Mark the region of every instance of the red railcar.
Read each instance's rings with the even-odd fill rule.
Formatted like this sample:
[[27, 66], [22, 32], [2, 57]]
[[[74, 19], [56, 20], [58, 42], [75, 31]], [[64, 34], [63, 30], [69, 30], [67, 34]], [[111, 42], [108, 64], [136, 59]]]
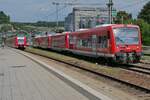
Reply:
[[52, 35], [51, 38], [51, 43], [50, 41], [51, 47], [50, 48], [52, 49], [62, 51], [60, 50], [65, 50], [69, 49], [69, 33], [67, 32], [63, 32], [65, 33], [57, 33], [56, 35]]
[[141, 57], [142, 48], [141, 39], [141, 34], [138, 26], [134, 25], [124, 25], [112, 24], [110, 25], [106, 25], [100, 26], [96, 28], [91, 29], [77, 32], [74, 32], [69, 34], [70, 44], [70, 48], [69, 48], [72, 52], [85, 55], [88, 56], [100, 57], [104, 57], [119, 63], [132, 63], [139, 62], [139, 61]]
[[51, 36], [50, 35], [47, 35], [43, 36], [37, 36], [34, 38], [33, 39], [33, 46], [36, 47], [47, 48], [51, 48]]
[[11, 47], [24, 49], [27, 45], [27, 38], [24, 36], [19, 37], [21, 36], [13, 36], [6, 39], [6, 45], [10, 46]]

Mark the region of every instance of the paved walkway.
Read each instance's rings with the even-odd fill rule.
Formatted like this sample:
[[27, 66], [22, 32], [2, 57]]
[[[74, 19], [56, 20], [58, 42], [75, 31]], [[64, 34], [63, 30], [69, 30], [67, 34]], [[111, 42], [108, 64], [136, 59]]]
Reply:
[[7, 49], [1, 49], [0, 47], [0, 100], [87, 100], [89, 99], [74, 89], [52, 74], [37, 64], [23, 56], [12, 51]]

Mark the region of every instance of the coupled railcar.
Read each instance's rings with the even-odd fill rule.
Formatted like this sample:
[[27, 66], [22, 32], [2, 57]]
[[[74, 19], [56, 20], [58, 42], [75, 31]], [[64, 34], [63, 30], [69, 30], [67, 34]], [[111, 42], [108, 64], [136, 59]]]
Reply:
[[63, 50], [68, 50], [69, 48], [69, 33], [67, 32], [63, 32], [65, 33], [57, 33], [56, 35], [52, 35], [51, 38], [50, 44], [51, 44], [50, 48], [54, 50], [62, 51]]
[[33, 38], [33, 47], [38, 47], [46, 49], [47, 47], [47, 49], [51, 49], [60, 51], [65, 50], [68, 48], [69, 48], [69, 40], [68, 33], [58, 33], [54, 35], [49, 35], [37, 36]]
[[139, 27], [135, 25], [131, 25], [115, 24], [110, 24], [108, 25], [104, 25], [94, 28], [80, 31], [74, 32], [69, 32], [60, 34], [52, 35], [49, 40], [45, 41], [46, 42], [52, 46], [47, 46], [47, 48], [49, 48], [57, 50], [66, 50], [76, 54], [82, 55], [99, 58], [99, 57], [103, 57], [107, 59], [108, 60], [113, 61], [119, 63], [135, 63], [139, 62], [142, 55], [142, 50], [141, 35]]
[[38, 47], [46, 49], [51, 47], [51, 36], [49, 35], [50, 36], [44, 35], [46, 36], [37, 36], [33, 38], [33, 47]]

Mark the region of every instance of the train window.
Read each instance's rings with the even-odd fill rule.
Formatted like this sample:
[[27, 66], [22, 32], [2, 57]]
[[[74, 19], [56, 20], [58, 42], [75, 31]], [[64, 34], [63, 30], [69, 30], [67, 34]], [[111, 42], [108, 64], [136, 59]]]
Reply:
[[70, 44], [75, 44], [76, 42], [76, 37], [75, 36], [71, 36], [70, 34], [69, 39]]
[[103, 39], [103, 48], [107, 48], [107, 44], [109, 43], [106, 42], [108, 42], [107, 39], [108, 41], [108, 37], [106, 36], [104, 36]]
[[99, 35], [97, 44], [98, 48], [107, 48], [108, 46], [108, 36], [100, 36]]
[[89, 37], [88, 40], [88, 48], [92, 48], [92, 37]]
[[100, 35], [98, 38], [98, 42], [100, 45], [102, 38]]
[[77, 46], [79, 49], [82, 45], [82, 41], [83, 40], [79, 39], [77, 41]]
[[72, 37], [70, 34], [69, 39], [70, 44], [73, 44], [74, 43], [73, 39], [73, 35]]
[[76, 37], [74, 35], [73, 40], [74, 45], [76, 42]]
[[91, 37], [87, 37], [89, 38], [79, 39], [77, 43], [77, 47], [92, 48], [92, 38]]
[[85, 38], [85, 40], [82, 40], [82, 45], [83, 47], [87, 47], [88, 42]]

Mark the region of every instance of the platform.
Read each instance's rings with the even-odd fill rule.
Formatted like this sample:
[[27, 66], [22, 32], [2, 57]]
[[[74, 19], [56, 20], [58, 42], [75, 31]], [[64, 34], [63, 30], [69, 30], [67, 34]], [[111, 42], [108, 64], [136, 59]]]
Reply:
[[0, 48], [0, 100], [89, 100], [89, 98], [85, 96], [81, 93], [76, 90], [54, 75], [53, 74], [46, 70], [36, 63], [22, 55], [15, 52], [11, 50], [6, 48], [4, 49]]

